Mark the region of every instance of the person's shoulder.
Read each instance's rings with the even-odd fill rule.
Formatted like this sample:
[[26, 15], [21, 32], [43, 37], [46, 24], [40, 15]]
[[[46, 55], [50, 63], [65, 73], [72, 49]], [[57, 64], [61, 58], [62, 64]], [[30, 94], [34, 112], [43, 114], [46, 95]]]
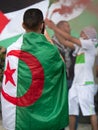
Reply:
[[94, 42], [93, 43], [92, 39], [86, 39], [80, 38], [80, 40], [82, 47], [86, 46], [87, 47], [95, 47]]
[[93, 39], [86, 39], [80, 38], [80, 41], [84, 43], [89, 43], [94, 45], [94, 43]]

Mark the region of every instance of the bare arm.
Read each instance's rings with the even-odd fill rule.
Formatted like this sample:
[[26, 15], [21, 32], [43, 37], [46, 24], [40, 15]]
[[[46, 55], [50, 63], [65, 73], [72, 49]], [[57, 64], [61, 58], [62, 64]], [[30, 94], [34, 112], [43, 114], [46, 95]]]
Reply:
[[44, 34], [45, 36], [48, 41], [52, 44], [53, 44], [53, 42], [49, 35], [47, 31], [45, 29]]
[[68, 47], [73, 50], [74, 48], [75, 50], [73, 43], [65, 39], [65, 38], [58, 34], [56, 34], [56, 36], [60, 43], [64, 45], [66, 47]]
[[81, 43], [79, 39], [71, 36], [71, 35], [67, 33], [62, 31], [57, 27], [56, 26], [51, 20], [46, 19], [45, 22], [47, 26], [53, 30], [54, 30], [54, 32], [59, 34], [60, 35], [66, 39], [64, 40], [67, 40], [74, 44], [78, 44], [76, 45], [81, 46]]

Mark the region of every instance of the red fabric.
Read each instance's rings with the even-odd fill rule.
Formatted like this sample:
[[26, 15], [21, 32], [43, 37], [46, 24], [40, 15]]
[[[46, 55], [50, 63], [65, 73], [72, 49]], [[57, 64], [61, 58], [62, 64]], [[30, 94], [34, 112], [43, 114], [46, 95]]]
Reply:
[[10, 21], [0, 10], [0, 34], [2, 31], [9, 22]]

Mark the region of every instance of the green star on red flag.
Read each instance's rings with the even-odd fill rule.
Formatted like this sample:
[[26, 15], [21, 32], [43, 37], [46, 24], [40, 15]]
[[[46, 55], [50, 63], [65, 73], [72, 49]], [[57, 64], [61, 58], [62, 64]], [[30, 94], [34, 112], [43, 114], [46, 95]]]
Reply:
[[6, 70], [4, 72], [5, 77], [6, 75], [5, 83], [6, 85], [9, 80], [14, 86], [16, 86], [14, 80], [12, 76], [16, 70], [17, 69], [11, 69], [9, 63], [9, 61], [8, 61]]

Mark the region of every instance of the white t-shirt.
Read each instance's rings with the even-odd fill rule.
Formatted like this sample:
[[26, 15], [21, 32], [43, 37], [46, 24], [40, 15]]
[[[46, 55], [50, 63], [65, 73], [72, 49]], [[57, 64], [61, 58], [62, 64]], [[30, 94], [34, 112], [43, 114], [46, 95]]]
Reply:
[[77, 54], [76, 58], [76, 62], [74, 71], [74, 75], [75, 73], [73, 83], [78, 83], [79, 85], [94, 84], [94, 80], [93, 69], [94, 63], [95, 61], [96, 51], [94, 43], [91, 39], [85, 40], [80, 38], [80, 40], [82, 45], [79, 49], [79, 46], [75, 45], [75, 53]]

